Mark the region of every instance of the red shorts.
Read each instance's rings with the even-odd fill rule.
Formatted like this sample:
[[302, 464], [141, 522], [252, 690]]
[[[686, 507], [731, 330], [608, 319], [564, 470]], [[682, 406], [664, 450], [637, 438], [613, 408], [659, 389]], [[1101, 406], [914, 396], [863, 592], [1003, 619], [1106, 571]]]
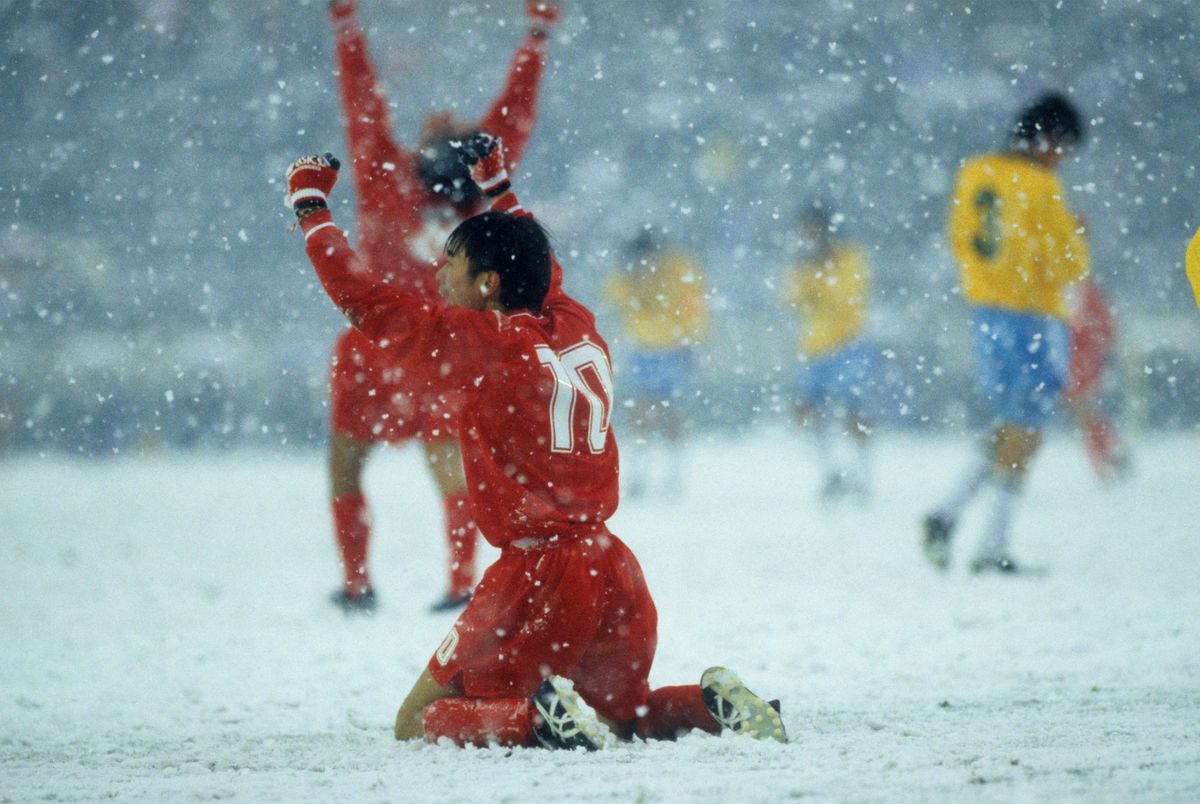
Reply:
[[396, 365], [387, 353], [376, 346], [357, 329], [349, 328], [338, 338], [333, 351], [330, 384], [331, 406], [331, 428], [334, 433], [359, 441], [394, 442], [415, 438], [425, 441], [436, 441], [458, 437], [457, 421], [462, 402], [456, 395], [435, 392]]
[[636, 558], [625, 544], [605, 530], [591, 537], [579, 538], [561, 545], [524, 549], [508, 544], [477, 586], [471, 602], [431, 659], [427, 668], [438, 683], [455, 687], [471, 698], [527, 698], [549, 674], [557, 674], [574, 680], [576, 690], [600, 714], [618, 722], [633, 719], [649, 694], [648, 677], [657, 642], [657, 613]]

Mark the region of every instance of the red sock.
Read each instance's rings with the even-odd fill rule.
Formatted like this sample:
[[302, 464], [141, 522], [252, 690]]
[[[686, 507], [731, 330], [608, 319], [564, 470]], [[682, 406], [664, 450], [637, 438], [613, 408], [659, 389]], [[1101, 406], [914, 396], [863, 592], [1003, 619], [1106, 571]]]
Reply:
[[369, 578], [366, 565], [366, 559], [371, 530], [370, 513], [364, 496], [360, 493], [351, 493], [333, 499], [332, 507], [336, 540], [344, 571], [344, 588], [348, 594], [359, 594], [369, 586]]
[[1113, 451], [1113, 439], [1111, 429], [1106, 421], [1099, 416], [1090, 416], [1085, 423], [1086, 439], [1089, 453], [1098, 472], [1102, 475], [1109, 475], [1114, 470]]
[[704, 703], [699, 685], [692, 684], [657, 688], [651, 691], [646, 702], [646, 714], [638, 718], [635, 732], [644, 739], [674, 740], [693, 729], [699, 729], [712, 734], [720, 733], [720, 726], [711, 715]]
[[449, 549], [449, 590], [452, 595], [459, 596], [470, 594], [474, 587], [475, 571], [475, 556], [477, 540], [477, 531], [468, 497], [464, 492], [445, 497], [445, 520], [446, 536]]
[[509, 699], [448, 698], [432, 702], [426, 707], [423, 714], [424, 738], [431, 743], [442, 737], [447, 737], [460, 746], [471, 745], [482, 747], [492, 744], [517, 747], [533, 747], [537, 745], [531, 726], [528, 699]]

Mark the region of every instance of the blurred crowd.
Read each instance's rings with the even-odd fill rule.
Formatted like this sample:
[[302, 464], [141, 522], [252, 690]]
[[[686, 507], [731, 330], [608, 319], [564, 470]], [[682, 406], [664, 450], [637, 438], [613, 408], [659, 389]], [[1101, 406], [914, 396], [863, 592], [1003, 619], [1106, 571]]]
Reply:
[[[943, 240], [950, 182], [961, 158], [1000, 145], [1013, 108], [1044, 87], [1068, 87], [1088, 118], [1092, 139], [1062, 173], [1073, 202], [1092, 222], [1094, 270], [1110, 293], [1123, 336], [1108, 400], [1136, 428], [1191, 428], [1200, 423], [1200, 350], [1181, 261], [1195, 218], [1195, 134], [1171, 123], [1194, 114], [1194, 88], [1200, 81], [1196, 14], [1186, 3], [1121, 1], [1050, 5], [858, 2], [672, 2], [632, 4], [568, 1], [546, 76], [540, 117], [522, 167], [522, 185], [555, 237], [571, 290], [599, 310], [619, 373], [631, 350], [605, 285], [640, 231], [686, 250], [703, 272], [709, 321], [695, 349], [695, 390], [676, 407], [693, 427], [741, 428], [790, 416], [795, 321], [780, 309], [780, 291], [801, 249], [799, 214], [814, 197], [827, 198], [843, 217], [841, 229], [865, 250], [873, 269], [869, 326], [879, 362], [868, 400], [873, 421], [886, 428], [967, 430], [984, 414], [972, 399], [962, 302]], [[1, 6], [0, 90], [5, 102], [6, 237], [0, 242], [0, 449], [58, 449], [104, 455], [170, 446], [317, 445], [324, 439], [328, 347], [341, 323], [315, 285], [280, 202], [282, 169], [296, 154], [342, 147], [324, 3], [155, 0], [99, 0], [71, 8], [25, 0]], [[437, 4], [362, 0], [361, 11], [395, 99], [396, 131], [409, 143], [430, 108], [455, 108], [475, 115], [491, 95], [517, 35], [519, 2]]]

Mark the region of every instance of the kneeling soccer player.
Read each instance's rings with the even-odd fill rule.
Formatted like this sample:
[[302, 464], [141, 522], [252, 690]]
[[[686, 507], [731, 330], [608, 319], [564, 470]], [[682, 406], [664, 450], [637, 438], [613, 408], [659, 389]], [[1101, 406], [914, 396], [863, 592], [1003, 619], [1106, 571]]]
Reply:
[[441, 644], [397, 712], [395, 734], [398, 739], [447, 737], [457, 743], [601, 748], [621, 737], [673, 738], [694, 728], [714, 733], [728, 729], [761, 738], [787, 739], [776, 707], [745, 689], [735, 674], [719, 666], [705, 671], [699, 684], [649, 690], [647, 679], [656, 648], [657, 613], [635, 556], [605, 525], [618, 502], [618, 452], [609, 424], [613, 394], [609, 352], [590, 311], [563, 291], [562, 273], [540, 224], [519, 205], [506, 176], [499, 140], [480, 134], [461, 144], [473, 178], [492, 201], [492, 210], [465, 220], [449, 237], [437, 279], [446, 305], [431, 304], [398, 289], [372, 282], [324, 203], [338, 176], [333, 157], [305, 157], [288, 171], [288, 190], [304, 232], [307, 252], [327, 293], [355, 327], [412, 371], [466, 395], [459, 429], [468, 488], [480, 529], [502, 555], [485, 573], [470, 604]]

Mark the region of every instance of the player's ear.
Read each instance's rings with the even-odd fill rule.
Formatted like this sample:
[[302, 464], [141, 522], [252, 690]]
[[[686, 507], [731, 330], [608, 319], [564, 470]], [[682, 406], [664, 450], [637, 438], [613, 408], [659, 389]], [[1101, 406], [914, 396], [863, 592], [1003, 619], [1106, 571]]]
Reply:
[[491, 298], [497, 295], [499, 290], [499, 277], [496, 271], [483, 271], [476, 278], [477, 286], [481, 296], [484, 298]]

